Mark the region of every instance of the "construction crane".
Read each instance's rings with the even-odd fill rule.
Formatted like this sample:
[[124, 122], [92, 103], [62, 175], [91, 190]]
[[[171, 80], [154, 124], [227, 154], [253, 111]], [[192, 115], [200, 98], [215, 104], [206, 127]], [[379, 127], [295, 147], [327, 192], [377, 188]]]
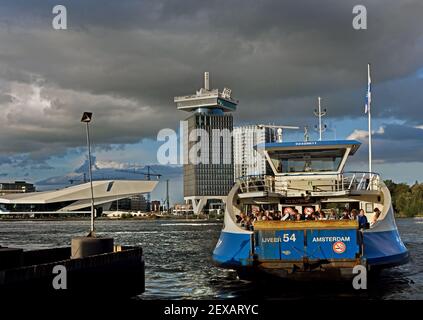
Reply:
[[83, 173], [83, 180], [79, 179], [70, 179], [68, 180], [70, 184], [73, 184], [75, 182], [81, 182], [86, 183], [87, 181], [86, 177], [86, 173]]
[[274, 125], [269, 125], [259, 124], [261, 125], [257, 125], [257, 127], [262, 128], [267, 128], [276, 129], [277, 136], [276, 137], [276, 142], [283, 142], [283, 129], [292, 129], [294, 130], [301, 129], [297, 126], [292, 126]]
[[151, 180], [151, 176], [155, 176], [158, 180], [162, 176], [161, 174], [157, 174], [151, 173], [151, 166], [147, 165], [146, 168], [147, 168], [147, 172], [141, 171], [139, 171], [134, 168], [133, 170], [123, 169], [116, 169], [116, 171], [123, 172], [125, 172], [135, 174], [140, 174], [144, 175], [147, 180]]
[[[161, 174], [157, 174], [151, 173], [151, 168], [148, 164], [146, 167], [147, 168], [147, 172], [146, 172], [135, 170], [135, 167], [133, 170], [123, 169], [116, 169], [116, 171], [123, 172], [125, 172], [135, 174], [142, 174], [147, 180], [151, 180], [151, 176], [155, 176], [158, 181], [162, 175]], [[149, 193], [147, 193], [147, 199], [148, 206], [150, 206], [151, 200], [151, 194]]]
[[170, 212], [170, 204], [169, 200], [170, 202], [169, 193], [169, 179], [167, 179], [166, 182], [166, 201], [165, 199], [166, 203], [166, 213], [169, 214]]

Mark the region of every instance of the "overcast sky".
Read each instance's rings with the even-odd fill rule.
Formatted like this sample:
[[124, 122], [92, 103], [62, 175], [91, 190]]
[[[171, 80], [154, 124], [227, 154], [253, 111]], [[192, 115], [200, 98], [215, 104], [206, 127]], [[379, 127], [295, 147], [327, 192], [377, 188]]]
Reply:
[[[92, 129], [97, 159], [105, 163], [156, 163], [156, 135], [161, 128], [178, 128], [178, 121], [188, 115], [176, 110], [173, 96], [193, 93], [202, 86], [202, 73], [209, 70], [212, 87], [229, 87], [240, 102], [234, 117], [237, 124], [262, 122], [313, 127], [316, 123], [313, 113], [319, 95], [328, 113], [324, 120], [330, 128], [325, 134], [327, 138], [362, 138], [363, 144], [354, 165], [362, 169], [366, 158], [367, 119], [364, 113], [364, 100], [367, 81], [367, 62], [372, 64], [375, 169], [397, 181], [423, 180], [423, 4], [422, 0], [326, 1], [259, 1], [255, 0], [219, 1], [177, 0], [121, 1], [48, 1], [0, 0], [0, 180], [26, 179], [33, 181], [69, 172], [80, 165], [85, 156], [85, 131], [79, 120], [84, 109], [94, 112]], [[67, 9], [68, 30], [53, 30], [52, 25], [52, 7], [63, 3]], [[358, 4], [366, 5], [368, 15], [367, 30], [354, 30], [352, 8]], [[293, 133], [286, 138], [301, 139], [301, 132]]]

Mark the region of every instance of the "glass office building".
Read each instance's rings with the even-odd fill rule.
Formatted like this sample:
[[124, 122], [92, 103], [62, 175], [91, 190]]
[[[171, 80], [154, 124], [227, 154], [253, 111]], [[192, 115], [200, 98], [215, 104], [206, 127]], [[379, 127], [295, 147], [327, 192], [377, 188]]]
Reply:
[[233, 146], [232, 134], [233, 130], [233, 118], [231, 112], [235, 111], [238, 102], [231, 97], [231, 89], [225, 88], [221, 91], [209, 88], [209, 75], [206, 71], [204, 79], [204, 86], [193, 95], [181, 96], [174, 99], [178, 109], [190, 113], [182, 136], [184, 147], [184, 198], [187, 203], [192, 202], [195, 213], [199, 213], [203, 207], [213, 199], [225, 201], [226, 197], [234, 183]]

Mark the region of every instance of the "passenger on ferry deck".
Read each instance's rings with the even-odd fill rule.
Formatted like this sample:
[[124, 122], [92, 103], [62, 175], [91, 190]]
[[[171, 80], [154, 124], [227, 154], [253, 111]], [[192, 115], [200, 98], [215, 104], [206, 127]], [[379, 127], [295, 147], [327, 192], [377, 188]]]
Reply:
[[256, 212], [256, 221], [261, 221], [263, 217], [263, 213], [261, 211], [257, 211], [259, 212]]
[[247, 230], [252, 230], [253, 222], [253, 217], [251, 216], [246, 216], [245, 221], [244, 220], [241, 224], [241, 227]]
[[[294, 217], [293, 221], [304, 220], [304, 216], [300, 213], [299, 212], [297, 209], [293, 209], [294, 212], [293, 219]], [[289, 217], [292, 218], [292, 217], [293, 216]]]
[[337, 218], [336, 211], [332, 208], [331, 210], [330, 208], [330, 213], [328, 219], [329, 220], [336, 220]]
[[245, 213], [241, 213], [241, 219], [239, 223], [241, 227], [245, 227], [247, 220], [247, 215]]
[[294, 209], [290, 207], [287, 207], [283, 209], [283, 213], [281, 219], [282, 221], [286, 221], [291, 220], [295, 221], [295, 213]]
[[305, 219], [304, 218], [302, 214], [297, 211], [299, 210], [295, 209], [294, 211], [296, 211], [296, 216], [295, 214], [296, 218], [296, 221], [300, 221]]
[[239, 214], [235, 215], [236, 221], [235, 221], [238, 225], [240, 223], [242, 218], [241, 219], [241, 215], [237, 215]]
[[273, 217], [274, 220], [281, 220], [282, 218], [281, 212], [277, 210], [277, 211], [274, 212]]
[[361, 209], [358, 216], [359, 227], [361, 228], [365, 228], [368, 227], [368, 222], [367, 217], [366, 217], [363, 209]]
[[358, 218], [358, 213], [356, 209], [352, 209], [351, 212], [351, 214], [350, 219], [353, 220], [357, 220]]
[[[284, 210], [284, 215], [279, 219], [282, 221], [286, 221], [290, 219], [290, 211], [286, 210]], [[292, 209], [291, 211], [293, 212]]]
[[315, 212], [313, 212], [312, 215], [312, 220], [318, 221], [319, 219], [319, 212], [317, 211]]
[[327, 218], [323, 210], [320, 209], [319, 211], [319, 215], [318, 220], [327, 220]]
[[350, 215], [348, 209], [345, 208], [342, 215], [341, 219], [344, 220], [350, 220]]
[[237, 219], [236, 223], [240, 224], [244, 223], [242, 222], [245, 221], [246, 215], [244, 212], [241, 212], [240, 215], [236, 215], [236, 219]]
[[375, 224], [379, 218], [381, 214], [381, 210], [380, 212], [379, 208], [375, 208], [374, 211], [374, 215], [371, 222], [371, 225]]
[[265, 214], [266, 220], [273, 220], [273, 218], [268, 209], [267, 211], [266, 209]]
[[313, 215], [314, 211], [314, 209], [310, 207], [308, 207], [304, 209], [305, 216], [305, 220], [315, 220], [315, 219]]

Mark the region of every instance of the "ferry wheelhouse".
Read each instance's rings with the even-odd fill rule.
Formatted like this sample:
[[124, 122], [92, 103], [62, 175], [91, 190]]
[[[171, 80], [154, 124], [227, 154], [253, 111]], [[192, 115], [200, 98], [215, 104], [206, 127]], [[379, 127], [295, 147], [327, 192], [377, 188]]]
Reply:
[[[241, 177], [235, 184], [228, 196], [224, 220], [224, 226], [213, 253], [213, 259], [219, 266], [237, 270], [240, 276], [258, 272], [262, 272], [283, 277], [304, 278], [308, 275], [323, 275], [351, 277], [354, 266], [363, 265], [369, 270], [389, 267], [406, 263], [409, 258], [409, 254], [401, 239], [395, 222], [390, 193], [379, 174], [366, 172], [349, 172], [343, 171], [349, 156], [353, 156], [361, 143], [352, 139], [331, 141], [287, 142], [269, 143], [257, 146], [257, 150], [266, 160], [269, 169], [266, 175]], [[255, 221], [248, 230], [239, 223], [239, 216], [251, 214], [255, 210], [277, 210], [283, 213], [295, 209], [300, 213], [310, 211], [337, 212], [346, 209], [363, 209], [369, 222], [366, 226], [359, 226], [359, 221], [342, 219], [312, 221], [308, 220], [295, 221], [285, 220]], [[381, 211], [375, 220], [375, 207]]]

